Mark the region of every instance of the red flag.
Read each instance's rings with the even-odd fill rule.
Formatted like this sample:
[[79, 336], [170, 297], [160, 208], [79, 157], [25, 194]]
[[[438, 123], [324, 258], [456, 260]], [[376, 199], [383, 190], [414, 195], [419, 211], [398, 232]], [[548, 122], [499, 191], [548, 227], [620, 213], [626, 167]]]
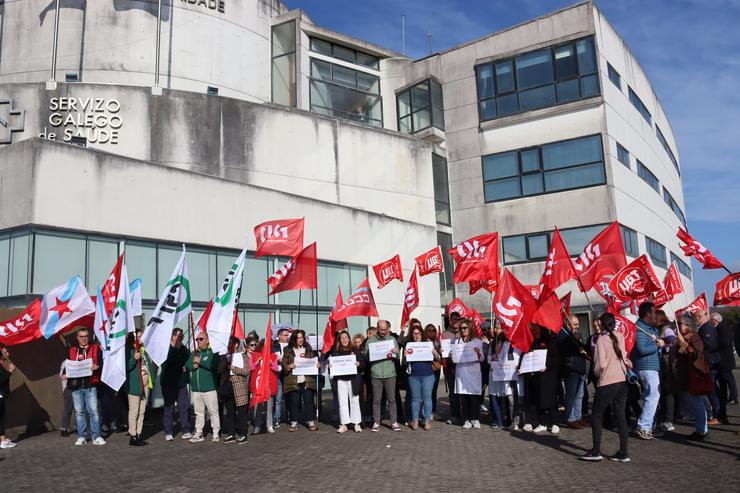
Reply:
[[613, 314], [615, 318], [615, 322], [614, 331], [622, 334], [624, 338], [626, 355], [623, 355], [626, 359], [630, 353], [635, 344], [637, 328], [635, 324], [627, 318], [622, 316], [619, 312], [615, 312], [610, 308], [608, 308], [609, 313]]
[[563, 317], [561, 311], [561, 305], [555, 292], [551, 291], [547, 296], [540, 300], [532, 319], [533, 323], [543, 326], [555, 333], [559, 333], [561, 331], [563, 324]]
[[606, 274], [613, 274], [617, 272], [627, 264], [622, 238], [618, 223], [614, 222], [603, 230], [586, 245], [582, 254], [573, 263], [576, 272], [579, 277], [582, 291], [587, 291], [591, 289], [599, 278]]
[[569, 292], [561, 298], [560, 299], [561, 310], [563, 314], [567, 316], [570, 315], [571, 299], [571, 292]]
[[378, 288], [381, 289], [394, 279], [398, 279], [403, 283], [403, 275], [401, 266], [400, 255], [396, 255], [390, 259], [373, 266], [373, 270], [377, 281], [378, 281]]
[[524, 285], [524, 287], [528, 289], [530, 293], [535, 300], [538, 300], [542, 294], [542, 289], [540, 285]]
[[339, 287], [335, 303], [330, 314], [325, 328], [322, 347], [324, 353], [330, 352], [333, 346], [336, 334], [342, 330], [347, 329], [348, 325], [346, 319], [336, 320], [331, 319], [336, 308], [342, 306], [343, 302], [341, 287]]
[[476, 336], [480, 337], [482, 334], [481, 324], [486, 320], [475, 310], [470, 308], [459, 298], [455, 298], [447, 307], [447, 313], [450, 314], [454, 312], [458, 313], [463, 318], [469, 319], [471, 321], [476, 332]]
[[455, 262], [454, 283], [479, 280], [495, 280], [499, 278], [498, 248], [498, 233], [494, 232], [474, 237], [455, 245], [449, 252]]
[[203, 313], [201, 315], [196, 324], [197, 328], [204, 332], [206, 332], [207, 325], [213, 305], [213, 299], [211, 299]]
[[678, 239], [686, 244], [679, 244], [679, 246], [683, 251], [686, 256], [694, 257], [698, 261], [703, 264], [703, 269], [712, 269], [725, 268], [721, 261], [699, 242], [690, 235], [686, 230], [681, 227], [680, 226], [677, 235]]
[[284, 291], [306, 289], [317, 289], [317, 255], [316, 242], [314, 242], [289, 261], [271, 276], [266, 280], [271, 289], [269, 296]]
[[437, 272], [442, 272], [444, 268], [443, 258], [440, 246], [437, 246], [427, 252], [419, 256], [415, 259], [419, 275], [422, 277], [429, 274]]
[[243, 327], [239, 316], [237, 311], [235, 309], [234, 315], [234, 319], [232, 325], [232, 331], [231, 336], [239, 339], [240, 341], [245, 339], [245, 335]]
[[43, 337], [40, 328], [41, 306], [41, 301], [37, 299], [30, 303], [28, 307], [21, 313], [15, 317], [0, 323], [0, 342], [7, 346], [11, 346], [35, 340]]
[[409, 279], [408, 285], [405, 292], [402, 315], [400, 327], [405, 327], [405, 324], [410, 318], [411, 313], [419, 306], [419, 297], [418, 284], [416, 270], [414, 271]]
[[534, 339], [529, 324], [537, 308], [537, 304], [530, 291], [517, 280], [508, 269], [505, 269], [501, 282], [494, 298], [493, 305], [494, 312], [506, 336], [514, 347], [523, 352], [528, 352]]
[[362, 316], [377, 317], [378, 313], [368, 279], [365, 279], [344, 303], [334, 311], [332, 312], [331, 317], [334, 320], [340, 320], [345, 319], [351, 316]]
[[676, 262], [674, 261], [667, 270], [663, 285], [667, 295], [672, 299], [676, 294], [683, 293], [684, 290]]
[[113, 269], [101, 289], [105, 311], [110, 316], [116, 303], [118, 294], [120, 276], [124, 258], [123, 252], [119, 257]]
[[737, 306], [740, 302], [740, 274], [736, 273], [734, 274], [729, 274], [717, 283], [714, 299], [714, 306], [725, 305]]
[[481, 289], [484, 289], [490, 293], [494, 293], [497, 285], [497, 280], [493, 280], [479, 281], [469, 281], [469, 294], [472, 295]]
[[542, 290], [542, 293], [546, 294], [550, 291], [554, 291], [560, 286], [569, 280], [577, 278], [576, 273], [572, 260], [562, 239], [558, 229], [556, 228], [552, 238], [552, 242], [541, 279], [539, 284]]
[[687, 306], [675, 312], [676, 318], [680, 317], [683, 313], [687, 312], [692, 315], [699, 311], [708, 311], [708, 304], [705, 291], [700, 294], [700, 295]]
[[296, 256], [303, 249], [304, 229], [304, 218], [299, 219], [289, 219], [268, 221], [258, 225], [254, 228], [254, 232], [257, 246], [255, 256], [272, 255]]
[[643, 254], [617, 272], [609, 283], [609, 289], [617, 299], [622, 301], [642, 299], [653, 293], [661, 290], [662, 286], [647, 256]]
[[[249, 406], [251, 408], [263, 402], [267, 402], [270, 398], [270, 374], [271, 370], [270, 366], [272, 354], [272, 314], [268, 314], [268, 323], [263, 347], [261, 351], [261, 363], [257, 370], [256, 392], [253, 392], [252, 398], [250, 399]], [[241, 354], [236, 354], [237, 357], [241, 357]]]

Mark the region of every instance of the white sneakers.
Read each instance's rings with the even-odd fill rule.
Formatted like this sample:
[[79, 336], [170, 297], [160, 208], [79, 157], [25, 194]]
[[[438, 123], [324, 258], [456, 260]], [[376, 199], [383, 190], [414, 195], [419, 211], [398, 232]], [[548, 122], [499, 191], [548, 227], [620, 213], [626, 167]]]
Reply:
[[532, 430], [535, 433], [542, 433], [546, 431], [547, 431], [547, 429], [546, 427], [542, 425], [538, 425], [537, 427]]
[[272, 426], [268, 426], [270, 427], [267, 427], [267, 433], [272, 434], [276, 433], [275, 432], [274, 428]]
[[189, 440], [190, 443], [197, 443], [205, 441], [203, 436], [199, 434], [194, 434]]
[[182, 434], [181, 438], [184, 439], [188, 440], [192, 438], [193, 436], [193, 434], [191, 433], [185, 433], [183, 434]]
[[359, 433], [363, 432], [360, 424], [355, 424], [354, 427], [354, 432]]
[[522, 430], [526, 432], [532, 432], [533, 430], [533, 428], [531, 424], [527, 423], [523, 426]]
[[473, 425], [470, 420], [466, 420], [462, 426], [463, 429], [469, 429], [473, 427]]
[[344, 433], [348, 431], [348, 429], [346, 425], [342, 424], [337, 428], [337, 433]]
[[96, 437], [92, 442], [93, 445], [101, 446], [106, 444], [105, 440], [101, 437]]
[[82, 437], [78, 437], [76, 440], [74, 445], [77, 446], [81, 446], [85, 444], [86, 443], [86, 439]]
[[211, 441], [215, 443], [220, 441], [220, 438], [218, 434], [214, 434]]
[[479, 420], [473, 420], [472, 423], [472, 427], [475, 429], [480, 429], [481, 425]]
[[550, 433], [553, 434], [558, 434], [560, 430], [560, 429], [557, 425], [553, 425], [550, 430]]
[[165, 435], [165, 441], [173, 441], [173, 435], [169, 434]]
[[17, 446], [17, 444], [8, 439], [1, 441], [0, 444], [0, 449], [8, 449], [13, 448]]

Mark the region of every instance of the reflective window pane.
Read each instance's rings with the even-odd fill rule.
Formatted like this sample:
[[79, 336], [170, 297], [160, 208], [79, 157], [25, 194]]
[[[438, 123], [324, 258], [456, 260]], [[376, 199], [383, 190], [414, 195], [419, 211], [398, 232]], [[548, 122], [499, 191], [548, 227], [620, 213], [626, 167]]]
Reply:
[[580, 81], [581, 85], [581, 96], [585, 98], [593, 96], [600, 94], [598, 75], [589, 75], [591, 76], [582, 77]]
[[311, 81], [311, 91], [310, 95], [311, 99], [311, 104], [341, 111], [346, 111], [346, 91], [341, 88], [328, 84], [317, 81]]
[[356, 71], [337, 65], [333, 65], [333, 82], [342, 85], [353, 88], [357, 87]]
[[666, 250], [664, 246], [660, 243], [646, 236], [646, 243], [649, 256], [655, 265], [663, 268], [667, 268], [667, 261]]
[[411, 94], [412, 106], [416, 109], [420, 109], [426, 107], [430, 105], [430, 100], [429, 89], [428, 85], [425, 83], [413, 87], [411, 90]]
[[85, 252], [86, 242], [84, 238], [78, 237], [50, 235], [38, 233], [35, 236], [34, 251], [33, 292], [41, 294], [45, 293], [56, 287], [66, 283], [74, 276], [80, 276], [84, 281], [86, 264], [85, 259]]
[[593, 38], [586, 38], [581, 40], [577, 41], [576, 46], [577, 55], [578, 59], [579, 73], [581, 76], [591, 74], [596, 72], [596, 62]]
[[331, 46], [329, 42], [316, 38], [311, 38], [310, 43], [310, 49], [315, 52], [325, 55], [330, 56], [332, 55]]
[[31, 254], [30, 249], [31, 243], [31, 236], [27, 234], [16, 236], [11, 237], [10, 250], [10, 264], [9, 269], [10, 275], [8, 296], [16, 295], [28, 293], [28, 284], [30, 262]]
[[514, 176], [519, 173], [518, 160], [516, 151], [504, 153], [483, 157], [483, 176], [485, 180]]
[[604, 229], [604, 225], [598, 225], [585, 227], [560, 230], [561, 236], [568, 252], [575, 256], [580, 254], [588, 243], [599, 233]]
[[504, 179], [485, 183], [484, 193], [486, 201], [501, 200], [521, 196], [520, 182], [519, 177]]
[[262, 258], [254, 258], [248, 257], [245, 262], [240, 299], [240, 303], [259, 303], [264, 304], [268, 303], [268, 286], [266, 281], [269, 276], [268, 269], [269, 260]]
[[553, 85], [549, 85], [538, 88], [519, 92], [519, 98], [520, 110], [525, 111], [551, 106], [555, 103], [555, 89]]
[[626, 149], [618, 143], [617, 144], [617, 156], [619, 161], [623, 164], [629, 168], [630, 168], [630, 156], [628, 150]]
[[513, 69], [513, 60], [508, 60], [502, 62], [496, 63], [495, 68], [496, 74], [497, 94], [501, 94], [515, 90], [514, 72]]
[[561, 46], [554, 49], [555, 62], [556, 66], [556, 71], [558, 80], [568, 79], [577, 76], [578, 70], [575, 53], [574, 46], [570, 43], [569, 45]]
[[311, 59], [311, 77], [324, 80], [330, 82], [332, 81], [331, 64], [320, 60], [315, 59]]
[[0, 297], [7, 296], [8, 290], [8, 274], [10, 251], [10, 237], [0, 237]]
[[524, 173], [532, 171], [540, 170], [539, 155], [539, 149], [529, 149], [527, 150], [521, 151], [520, 155], [522, 171]]
[[557, 96], [558, 102], [564, 102], [574, 100], [580, 98], [579, 83], [579, 79], [573, 79], [563, 82], [559, 82], [557, 85]]
[[410, 91], [405, 91], [399, 94], [397, 98], [398, 104], [398, 109], [399, 117], [403, 117], [408, 115], [411, 111]]
[[412, 115], [414, 131], [422, 130], [431, 126], [431, 113], [429, 109], [418, 111]]
[[478, 82], [478, 93], [479, 99], [484, 99], [492, 97], [494, 94], [493, 69], [491, 65], [483, 65], [478, 68], [477, 72]]
[[98, 287], [102, 287], [110, 274], [118, 258], [118, 243], [114, 241], [98, 240], [88, 239], [87, 278], [86, 284], [90, 294], [94, 295]]
[[379, 69], [379, 59], [375, 56], [364, 54], [366, 53], [356, 52], [356, 64], [364, 66], [377, 70]]
[[347, 62], [355, 63], [355, 54], [354, 50], [337, 45], [333, 45], [333, 56], [342, 60], [349, 61]]
[[525, 236], [515, 236], [513, 237], [507, 237], [503, 238], [503, 242], [504, 263], [511, 263], [522, 262], [527, 260], [525, 240]]
[[402, 118], [399, 120], [399, 131], [407, 133], [412, 133], [411, 118], [411, 116], [407, 116]]
[[546, 258], [548, 254], [548, 239], [547, 234], [540, 234], [542, 235], [530, 236], [527, 237], [527, 241], [529, 254], [529, 260], [542, 259]]
[[281, 56], [272, 60], [272, 102], [290, 106], [295, 106], [295, 54]]
[[539, 194], [544, 191], [543, 187], [543, 183], [542, 176], [539, 172], [535, 174], [522, 176], [522, 195], [530, 195]]
[[216, 254], [196, 251], [188, 251], [187, 258], [190, 280], [191, 299], [194, 301], [207, 302], [212, 297], [216, 295], [216, 284], [217, 280], [216, 267]]
[[443, 105], [443, 97], [442, 86], [434, 80], [430, 80], [432, 112], [432, 121], [434, 126], [444, 131], [445, 127]]
[[379, 78], [375, 76], [357, 71], [357, 88], [364, 91], [374, 93], [379, 93]]
[[158, 299], [160, 293], [156, 292], [157, 268], [157, 254], [155, 246], [135, 243], [127, 243], [125, 246], [125, 259], [128, 276], [130, 280], [137, 278], [142, 278], [142, 297], [146, 299]]
[[504, 116], [516, 113], [519, 111], [519, 105], [518, 98], [517, 94], [510, 94], [506, 95], [497, 97], [498, 105], [498, 116]]
[[272, 32], [272, 56], [274, 57], [295, 51], [295, 24], [293, 20], [273, 27]]
[[547, 84], [553, 81], [552, 59], [550, 48], [537, 51], [516, 57], [517, 78], [518, 86], [520, 90]]
[[560, 168], [599, 161], [603, 159], [600, 135], [590, 137], [554, 143], [542, 146], [542, 151], [544, 170]]
[[381, 102], [379, 96], [374, 96], [356, 91], [351, 90], [347, 92], [347, 111], [353, 120], [366, 122], [370, 119], [381, 120]]
[[545, 190], [549, 192], [560, 190], [570, 189], [605, 183], [605, 173], [603, 163], [596, 163], [596, 164], [547, 172], [545, 174]]
[[480, 101], [480, 117], [482, 121], [490, 120], [497, 116], [496, 101], [495, 99], [488, 99], [490, 100]]

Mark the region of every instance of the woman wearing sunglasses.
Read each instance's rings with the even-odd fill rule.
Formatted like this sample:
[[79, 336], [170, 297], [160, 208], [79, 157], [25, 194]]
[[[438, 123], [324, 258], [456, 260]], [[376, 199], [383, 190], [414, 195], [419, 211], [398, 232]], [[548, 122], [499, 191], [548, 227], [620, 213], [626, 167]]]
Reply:
[[462, 406], [462, 416], [464, 420], [463, 429], [480, 428], [479, 414], [482, 389], [482, 378], [481, 367], [482, 353], [480, 343], [469, 319], [463, 319], [459, 324], [459, 337], [453, 340], [453, 345], [463, 343], [472, 345], [474, 353], [478, 356], [476, 361], [456, 362], [455, 371], [455, 392], [458, 396]]

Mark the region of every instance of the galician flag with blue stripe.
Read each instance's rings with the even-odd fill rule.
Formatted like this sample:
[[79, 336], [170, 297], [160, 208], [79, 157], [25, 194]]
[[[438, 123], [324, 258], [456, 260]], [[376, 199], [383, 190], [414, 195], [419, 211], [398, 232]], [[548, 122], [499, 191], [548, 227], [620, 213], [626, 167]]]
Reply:
[[40, 329], [45, 338], [49, 339], [55, 334], [79, 319], [95, 311], [95, 307], [80, 277], [76, 275], [65, 284], [54, 288], [44, 296], [42, 303]]
[[108, 335], [109, 349], [104, 352], [104, 363], [101, 378], [103, 382], [117, 392], [126, 380], [125, 344], [127, 334], [135, 331], [134, 317], [132, 307], [132, 299], [125, 263], [121, 269], [117, 298], [110, 319]]
[[165, 286], [158, 303], [149, 321], [143, 334], [142, 341], [148, 354], [157, 365], [161, 366], [167, 358], [170, 347], [172, 332], [178, 322], [186, 318], [192, 309], [185, 247], [183, 246], [182, 254], [169, 279]]

